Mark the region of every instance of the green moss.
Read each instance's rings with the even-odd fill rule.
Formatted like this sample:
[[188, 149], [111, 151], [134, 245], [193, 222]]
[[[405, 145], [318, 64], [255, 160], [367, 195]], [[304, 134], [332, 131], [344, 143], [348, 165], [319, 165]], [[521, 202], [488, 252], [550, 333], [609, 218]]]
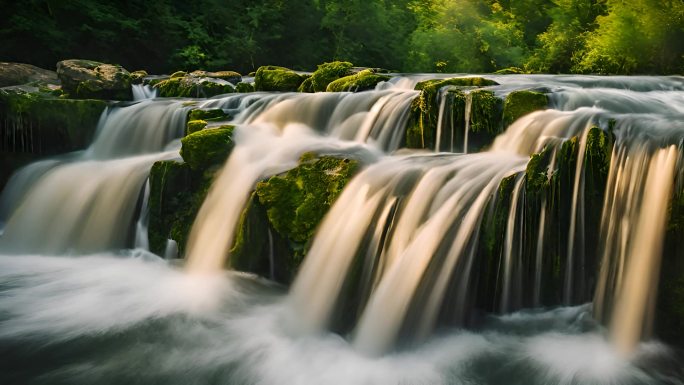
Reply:
[[340, 78], [352, 75], [353, 64], [349, 62], [339, 61], [333, 61], [335, 62], [325, 63], [318, 65], [318, 69], [314, 72], [310, 78], [311, 91], [304, 91], [307, 92], [321, 92], [326, 91], [329, 84], [334, 81]]
[[[412, 101], [406, 135], [406, 148], [434, 148], [436, 141], [436, 135], [439, 113], [439, 104], [438, 100], [440, 91], [447, 87], [443, 94], [447, 100], [455, 132], [463, 132], [465, 123], [465, 109], [467, 96], [462, 87], [480, 87], [498, 84], [492, 80], [478, 77], [464, 78], [434, 79], [421, 82], [417, 84], [416, 89], [421, 91], [418, 97]], [[470, 92], [472, 100], [470, 122], [469, 151], [477, 150], [488, 145], [501, 130], [501, 101], [489, 90], [474, 90]]]
[[253, 92], [255, 91], [254, 86], [254, 85], [250, 83], [241, 82], [236, 85], [235, 91], [241, 93], [246, 93]]
[[145, 71], [143, 70], [139, 70], [130, 73], [131, 81], [132, 84], [140, 84], [144, 81], [142, 80], [149, 74]]
[[540, 152], [531, 155], [530, 160], [527, 165], [525, 179], [526, 177], [526, 190], [528, 194], [544, 194], [549, 186], [549, 172], [548, 168], [550, 160], [551, 150], [548, 146]]
[[494, 72], [494, 74], [500, 75], [511, 74], [525, 74], [526, 72], [522, 69], [518, 67], [510, 67], [502, 69], [501, 69]]
[[234, 92], [234, 87], [230, 84], [225, 84], [207, 80], [201, 80], [198, 78], [186, 76], [187, 77], [178, 77], [166, 79], [155, 83], [149, 83], [159, 90], [159, 96], [164, 97], [209, 97]]
[[292, 70], [283, 67], [271, 66], [261, 66], [256, 72], [254, 80], [255, 90], [258, 91], [279, 91], [281, 92], [296, 91], [308, 76], [298, 74]]
[[188, 120], [194, 120], [217, 121], [221, 121], [231, 119], [230, 115], [225, 113], [222, 109], [198, 109], [200, 108], [191, 110], [188, 114]]
[[377, 84], [382, 81], [386, 81], [391, 78], [388, 76], [375, 74], [372, 70], [368, 69], [355, 74], [343, 77], [333, 81], [327, 85], [326, 91], [331, 92], [336, 92], [351, 91], [355, 92], [374, 89]]
[[180, 255], [185, 252], [190, 229], [212, 183], [214, 173], [210, 171], [200, 172], [193, 171], [188, 164], [175, 161], [158, 161], [152, 167], [150, 173], [150, 186], [148, 235], [150, 244], [150, 250], [160, 255], [164, 253], [167, 239], [174, 239], [178, 244]]
[[201, 130], [188, 135], [181, 139], [182, 146], [180, 152], [180, 154], [192, 170], [205, 170], [213, 166], [222, 164], [231, 152], [234, 146], [232, 135], [234, 126], [220, 126], [222, 127]]
[[505, 128], [521, 117], [534, 111], [546, 109], [548, 106], [549, 100], [546, 94], [538, 92], [525, 90], [511, 92], [506, 98], [504, 104], [503, 116]]
[[288, 241], [291, 256], [287, 263], [287, 269], [292, 277], [299, 266], [315, 230], [325, 214], [359, 166], [356, 160], [347, 159], [325, 156], [318, 158], [313, 154], [302, 155], [299, 166], [282, 175], [275, 176], [257, 184], [256, 191], [260, 203], [266, 210], [268, 221], [279, 237]]
[[32, 93], [16, 90], [0, 90], [0, 151], [14, 153], [27, 153], [41, 155], [51, 155], [85, 148], [92, 140], [99, 119], [107, 104], [100, 100], [89, 100], [57, 98], [50, 94]]
[[495, 96], [494, 92], [487, 90], [473, 90], [470, 94], [472, 100], [470, 120], [471, 118], [470, 130], [474, 133], [487, 133], [494, 137], [501, 133], [502, 105], [503, 103], [501, 99]]
[[201, 130], [202, 130], [207, 126], [207, 122], [203, 120], [192, 120], [187, 122], [186, 129], [186, 135], [189, 135]]
[[181, 78], [186, 76], [187, 74], [187, 72], [183, 71], [177, 71], [170, 75], [171, 80], [172, 79], [177, 78]]
[[445, 86], [476, 87], [483, 87], [487, 86], [498, 85], [498, 83], [493, 80], [480, 77], [463, 77], [459, 78], [439, 79], [433, 79], [419, 82], [414, 89], [423, 91], [422, 90], [430, 91], [433, 93]]
[[298, 92], [307, 93], [313, 93], [315, 92], [313, 88], [312, 77], [307, 77], [298, 88]]

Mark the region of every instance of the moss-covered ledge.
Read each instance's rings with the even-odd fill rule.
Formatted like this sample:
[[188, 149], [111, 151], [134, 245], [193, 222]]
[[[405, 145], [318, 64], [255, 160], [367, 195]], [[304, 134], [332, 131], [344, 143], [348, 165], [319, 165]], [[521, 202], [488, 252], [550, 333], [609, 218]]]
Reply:
[[86, 99], [68, 99], [56, 96], [50, 92], [43, 92], [37, 89], [29, 91], [21, 88], [5, 88], [0, 90], [0, 190], [11, 174], [18, 168], [38, 158], [82, 149], [86, 148], [93, 139], [99, 119], [107, 105], [105, 101]]
[[301, 158], [297, 167], [283, 174], [274, 176], [258, 183], [249, 203], [243, 212], [231, 253], [230, 264], [233, 269], [254, 272], [287, 283], [292, 281], [310, 245], [316, 228], [350, 179], [359, 170], [359, 162], [353, 159], [330, 156], [318, 156], [312, 153], [306, 153]]

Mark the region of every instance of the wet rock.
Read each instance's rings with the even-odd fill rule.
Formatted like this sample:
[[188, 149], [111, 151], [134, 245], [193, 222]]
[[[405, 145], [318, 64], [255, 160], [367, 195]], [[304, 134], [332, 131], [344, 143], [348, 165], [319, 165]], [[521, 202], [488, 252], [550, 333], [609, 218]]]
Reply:
[[390, 76], [380, 75], [375, 73], [371, 70], [367, 69], [356, 74], [340, 78], [328, 84], [326, 91], [331, 92], [338, 92], [349, 91], [356, 92], [374, 89], [378, 83], [389, 80]]
[[29, 83], [56, 84], [60, 84], [56, 72], [44, 69], [28, 64], [18, 63], [0, 62], [0, 87], [4, 87]]
[[337, 61], [320, 64], [315, 72], [303, 82], [299, 89], [300, 92], [321, 92], [325, 91], [330, 83], [340, 78], [355, 74], [353, 73], [353, 64], [349, 62]]
[[180, 152], [180, 154], [192, 170], [206, 170], [213, 166], [220, 165], [225, 161], [235, 145], [232, 138], [234, 126], [228, 125], [213, 128], [200, 130], [192, 133], [181, 139], [182, 146]]
[[256, 71], [254, 79], [255, 91], [275, 91], [284, 92], [297, 91], [300, 86], [308, 76], [299, 74], [292, 70], [283, 67], [271, 66], [262, 66]]
[[269, 266], [267, 252], [270, 243], [275, 244], [275, 278], [282, 282], [290, 282], [294, 277], [307, 251], [315, 230], [324, 216], [350, 179], [360, 168], [357, 160], [327, 156], [320, 157], [312, 153], [307, 153], [302, 156], [296, 168], [258, 183], [251, 200], [242, 216], [234, 245], [231, 252], [231, 266], [236, 269], [255, 272], [269, 276], [264, 270], [264, 266]]
[[57, 65], [57, 75], [61, 82], [64, 91], [74, 98], [90, 98], [116, 100], [132, 100], [131, 81], [131, 76], [129, 72], [120, 65], [107, 64], [93, 61], [85, 60], [72, 59], [58, 62]]
[[548, 108], [549, 100], [547, 95], [541, 92], [525, 90], [511, 92], [506, 98], [504, 104], [504, 109], [503, 113], [504, 125], [508, 126], [521, 117], [535, 111]]

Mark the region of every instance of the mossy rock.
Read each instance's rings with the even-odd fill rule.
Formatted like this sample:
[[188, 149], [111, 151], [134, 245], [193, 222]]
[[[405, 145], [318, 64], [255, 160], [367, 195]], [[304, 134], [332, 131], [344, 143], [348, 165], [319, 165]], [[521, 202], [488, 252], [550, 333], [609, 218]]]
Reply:
[[[328, 156], [319, 157], [311, 152], [302, 156], [297, 167], [281, 175], [274, 176], [257, 184], [256, 196], [268, 219], [268, 224], [273, 230], [278, 239], [287, 240], [288, 252], [278, 252], [284, 257], [288, 257], [285, 263], [288, 281], [293, 278], [301, 263], [317, 226], [350, 179], [359, 168], [359, 161], [351, 159]], [[236, 244], [240, 244], [240, 237], [237, 237]]]
[[183, 71], [177, 71], [173, 73], [170, 76], [171, 79], [180, 78], [185, 77], [187, 74], [187, 72]]
[[180, 154], [192, 170], [206, 170], [213, 166], [222, 164], [227, 158], [234, 146], [232, 137], [234, 126], [227, 125], [214, 128], [204, 129], [190, 134], [181, 139], [182, 148], [181, 146]]
[[250, 83], [241, 82], [236, 85], [235, 91], [239, 93], [247, 93], [254, 92], [255, 90], [254, 85]]
[[189, 76], [200, 78], [201, 77], [205, 77], [224, 80], [229, 82], [235, 85], [242, 81], [242, 77], [240, 73], [233, 71], [217, 71], [213, 72], [197, 70], [190, 73]]
[[284, 92], [297, 91], [300, 86], [307, 77], [287, 68], [274, 66], [261, 66], [256, 72], [254, 80], [255, 91], [273, 91]]
[[144, 79], [144, 78], [148, 76], [148, 73], [144, 70], [139, 70], [130, 73], [131, 79], [131, 83], [134, 84], [142, 84]]
[[186, 129], [186, 135], [189, 135], [201, 130], [202, 130], [207, 126], [207, 122], [204, 120], [191, 120], [187, 122]]
[[494, 74], [500, 75], [515, 74], [525, 74], [526, 72], [522, 69], [518, 67], [510, 67], [506, 68], [500, 69], [494, 72]]
[[[467, 99], [467, 89], [494, 85], [499, 84], [491, 80], [478, 77], [471, 77], [467, 78], [433, 79], [419, 82], [414, 89], [421, 91], [418, 97], [412, 101], [406, 132], [406, 148], [434, 149], [436, 142], [437, 129], [439, 114], [439, 93], [442, 92], [444, 96], [448, 98], [449, 108], [455, 131], [462, 133], [465, 127], [465, 111]], [[471, 122], [470, 131], [475, 134], [469, 140], [469, 148], [479, 149], [488, 145], [500, 130], [501, 102], [490, 90], [471, 90], [472, 105], [470, 118]]]
[[131, 80], [131, 76], [129, 72], [120, 65], [102, 63], [88, 60], [71, 59], [57, 62], [57, 74], [62, 84], [63, 89], [73, 98], [89, 99], [132, 100]]
[[503, 113], [504, 125], [507, 127], [521, 117], [535, 111], [548, 108], [549, 100], [548, 95], [540, 92], [525, 90], [511, 92], [505, 99]]
[[227, 120], [232, 117], [219, 108], [211, 109], [204, 109], [198, 108], [191, 110], [188, 114], [188, 120], [222, 121]]
[[4, 89], [0, 91], [0, 151], [16, 153], [28, 153], [42, 155], [51, 155], [85, 148], [91, 142], [100, 117], [107, 105], [104, 101], [95, 100], [68, 99], [54, 97], [51, 93], [27, 92], [22, 90]]
[[153, 87], [159, 89], [159, 96], [164, 97], [192, 97], [196, 98], [205, 97], [209, 97], [234, 92], [234, 86], [229, 82], [221, 80], [214, 80], [189, 76], [171, 78], [152, 83], [150, 83]]
[[375, 73], [371, 70], [365, 70], [356, 74], [340, 78], [329, 83], [326, 89], [329, 92], [338, 92], [351, 91], [356, 92], [374, 89], [378, 83], [389, 80], [390, 76], [380, 75]]
[[301, 85], [299, 91], [302, 92], [321, 92], [326, 91], [329, 84], [337, 79], [348, 76], [353, 75], [353, 64], [349, 62], [339, 61], [335, 61], [333, 62], [325, 63], [318, 65], [318, 69]]
[[149, 179], [150, 185], [148, 234], [151, 251], [159, 255], [164, 255], [167, 239], [172, 239], [177, 242], [179, 249], [179, 255], [184, 255], [191, 227], [212, 183], [214, 173], [212, 169], [202, 172], [193, 171], [188, 164], [171, 160], [155, 162], [151, 169]]

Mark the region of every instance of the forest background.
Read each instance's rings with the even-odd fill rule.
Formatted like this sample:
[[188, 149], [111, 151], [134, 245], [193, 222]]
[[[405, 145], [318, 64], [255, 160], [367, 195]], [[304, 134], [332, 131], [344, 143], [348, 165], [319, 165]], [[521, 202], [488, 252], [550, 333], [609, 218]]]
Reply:
[[24, 0], [2, 5], [4, 15], [0, 24], [0, 60], [29, 63], [51, 69], [57, 61], [68, 58], [83, 58], [120, 64], [131, 70], [144, 69], [152, 73], [168, 73], [181, 69], [234, 70], [246, 73], [266, 64], [275, 64], [301, 70], [314, 70], [316, 64], [333, 60], [348, 60], [358, 65], [378, 67], [400, 72], [461, 72], [486, 73], [512, 67], [530, 73], [684, 74], [684, 0], [269, 0], [158, 0], [136, 1], [86, 0]]

